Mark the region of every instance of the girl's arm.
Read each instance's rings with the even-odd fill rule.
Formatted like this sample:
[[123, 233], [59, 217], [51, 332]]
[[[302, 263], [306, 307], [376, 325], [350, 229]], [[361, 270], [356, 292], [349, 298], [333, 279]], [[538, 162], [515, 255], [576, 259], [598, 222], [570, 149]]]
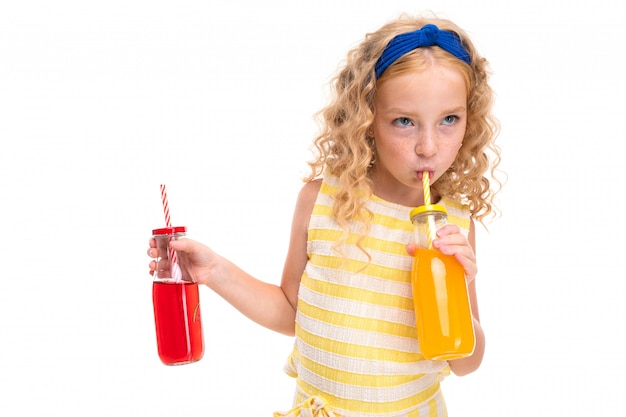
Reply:
[[[300, 279], [307, 261], [306, 246], [308, 224], [319, 185], [314, 182], [305, 185], [299, 195], [294, 214], [289, 248], [280, 286], [258, 280], [225, 258], [219, 255], [203, 244], [190, 239], [182, 239], [170, 242], [171, 248], [177, 251], [181, 267], [187, 275], [194, 278], [198, 283], [206, 285], [250, 319], [272, 330], [288, 335], [293, 335], [295, 330], [295, 312]], [[148, 252], [150, 256], [155, 257], [154, 241], [150, 242], [151, 247]], [[151, 272], [156, 268], [154, 260], [150, 265]]]
[[288, 252], [283, 271], [281, 287], [294, 313], [294, 322], [291, 323], [293, 329], [295, 322], [295, 313], [297, 306], [297, 297], [301, 279], [304, 269], [308, 260], [307, 249], [308, 227], [315, 202], [322, 182], [320, 178], [304, 185], [299, 194], [293, 218], [290, 242]]

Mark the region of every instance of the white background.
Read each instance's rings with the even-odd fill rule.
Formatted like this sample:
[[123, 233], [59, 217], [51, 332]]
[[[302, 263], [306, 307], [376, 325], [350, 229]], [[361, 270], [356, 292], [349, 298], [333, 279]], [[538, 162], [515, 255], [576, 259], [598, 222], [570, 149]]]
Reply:
[[205, 287], [201, 293], [206, 348], [203, 360], [190, 366], [165, 367], [157, 355], [146, 249], [151, 230], [164, 224], [158, 184], [167, 183], [173, 224], [188, 226], [189, 236], [204, 242], [263, 280], [278, 283], [286, 250], [292, 211], [316, 128], [312, 117], [326, 102], [327, 84], [346, 54], [364, 35], [404, 12], [433, 11], [465, 28], [491, 64], [502, 130], [499, 140], [508, 181], [497, 202], [504, 215], [478, 232], [479, 298], [488, 345], [484, 363], [474, 375], [447, 378], [443, 386], [451, 416], [618, 415], [624, 392], [626, 308], [623, 299], [625, 217], [620, 201], [625, 188], [624, 165], [624, 15], [608, 1], [365, 1], [249, 1], [211, 2], [198, 0], [0, 1], [0, 260], [3, 266], [0, 306], [0, 416], [138, 416], [203, 415], [262, 416], [290, 408], [294, 383], [281, 369], [293, 340], [253, 324]]

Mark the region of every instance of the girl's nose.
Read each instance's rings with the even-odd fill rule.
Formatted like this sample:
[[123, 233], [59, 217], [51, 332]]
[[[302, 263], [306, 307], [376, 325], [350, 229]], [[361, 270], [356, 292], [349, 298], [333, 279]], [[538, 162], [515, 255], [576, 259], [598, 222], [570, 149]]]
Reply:
[[425, 130], [419, 133], [416, 142], [415, 150], [418, 155], [424, 157], [429, 157], [433, 156], [436, 152], [436, 135], [434, 131], [429, 130]]

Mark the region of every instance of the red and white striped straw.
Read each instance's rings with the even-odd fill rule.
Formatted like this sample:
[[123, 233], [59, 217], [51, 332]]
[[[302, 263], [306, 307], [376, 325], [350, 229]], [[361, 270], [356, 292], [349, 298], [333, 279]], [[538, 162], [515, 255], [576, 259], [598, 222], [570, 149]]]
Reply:
[[[161, 198], [164, 212], [166, 227], [171, 228], [171, 221], [167, 194], [165, 184], [160, 185], [161, 194]], [[176, 252], [170, 248], [171, 270], [173, 275], [177, 267], [177, 263]]]
[[165, 218], [166, 227], [171, 227], [171, 221], [170, 217], [168, 200], [166, 190], [165, 184], [161, 184], [160, 186], [161, 192], [161, 198], [164, 212]]

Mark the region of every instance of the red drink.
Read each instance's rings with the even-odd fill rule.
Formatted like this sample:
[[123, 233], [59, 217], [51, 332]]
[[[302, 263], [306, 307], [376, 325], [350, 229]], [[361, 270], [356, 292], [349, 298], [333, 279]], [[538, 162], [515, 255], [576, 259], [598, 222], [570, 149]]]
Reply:
[[203, 355], [203, 336], [200, 310], [198, 284], [186, 281], [178, 282], [153, 282], [153, 299], [156, 333], [159, 357], [165, 365], [177, 365], [195, 362], [201, 359]]

